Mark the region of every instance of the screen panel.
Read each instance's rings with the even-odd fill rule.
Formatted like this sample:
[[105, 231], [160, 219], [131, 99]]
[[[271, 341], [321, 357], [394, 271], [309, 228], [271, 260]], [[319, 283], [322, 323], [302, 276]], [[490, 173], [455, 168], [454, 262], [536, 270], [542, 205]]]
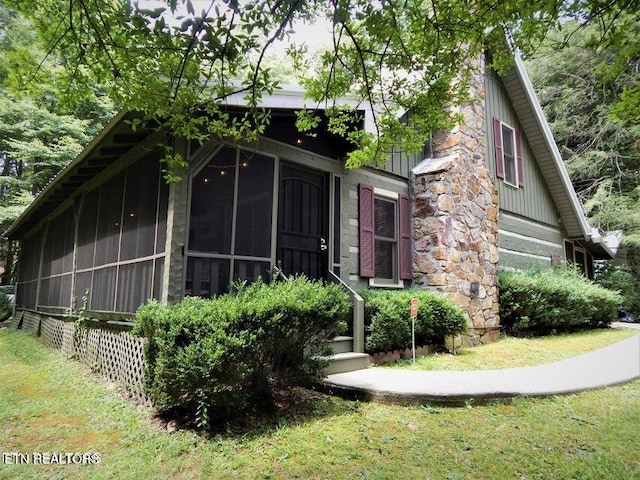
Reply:
[[98, 210], [100, 198], [100, 189], [96, 188], [86, 194], [79, 222], [78, 233], [77, 264], [78, 269], [90, 268], [94, 266], [94, 256], [98, 215]]
[[91, 291], [90, 310], [110, 311], [114, 311], [114, 307], [116, 280], [117, 267], [113, 266], [113, 267], [98, 269], [94, 272]]
[[158, 186], [158, 178], [159, 162], [153, 157], [147, 157], [130, 167], [127, 171], [123, 218], [122, 241], [121, 247], [120, 260], [127, 260], [149, 256], [154, 254], [155, 240]]
[[206, 258], [190, 257], [187, 262], [187, 271], [185, 293], [186, 296], [198, 296], [207, 298], [222, 294], [228, 291], [229, 281], [230, 260], [224, 259]]
[[153, 261], [148, 261], [120, 266], [118, 276], [118, 295], [117, 299], [116, 310], [120, 312], [133, 312], [150, 298], [152, 294], [151, 290]]
[[123, 198], [125, 174], [122, 172], [101, 186], [100, 201], [98, 216], [98, 222], [95, 261], [95, 266], [116, 262], [118, 258], [122, 217]]
[[85, 272], [77, 273], [76, 276], [74, 298], [74, 308], [89, 308], [92, 290], [91, 292], [92, 286], [93, 272]]
[[271, 231], [273, 204], [273, 192], [274, 160], [269, 157], [241, 150], [240, 155], [236, 223], [235, 254], [259, 257], [269, 257], [271, 250]]
[[190, 220], [189, 245], [189, 250], [210, 253], [231, 254], [231, 241], [236, 164], [236, 150], [225, 147], [219, 151], [211, 161], [193, 178]]

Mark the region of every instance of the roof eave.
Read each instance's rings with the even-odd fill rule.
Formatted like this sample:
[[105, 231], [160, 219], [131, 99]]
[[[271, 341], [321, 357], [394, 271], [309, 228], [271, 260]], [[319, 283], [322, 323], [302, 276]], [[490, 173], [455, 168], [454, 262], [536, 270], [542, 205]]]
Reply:
[[[574, 217], [572, 220], [576, 221], [582, 235], [585, 240], [590, 240], [592, 232], [592, 228], [588, 223], [581, 204], [576, 194], [550, 128], [531, 82], [521, 59], [517, 52], [514, 52], [514, 57], [515, 69], [529, 105], [530, 110], [539, 126], [543, 136], [546, 145], [553, 160], [555, 170], [561, 181], [563, 187], [564, 193], [569, 201]], [[563, 218], [563, 223], [568, 224], [568, 222]]]
[[123, 119], [130, 112], [126, 110], [122, 110], [116, 114], [108, 124], [101, 130], [97, 136], [93, 138], [89, 144], [84, 148], [82, 152], [56, 175], [36, 197], [14, 222], [1, 236], [5, 238], [12, 238], [13, 233], [20, 225], [40, 203], [57, 185], [67, 174], [87, 157], [103, 140]]

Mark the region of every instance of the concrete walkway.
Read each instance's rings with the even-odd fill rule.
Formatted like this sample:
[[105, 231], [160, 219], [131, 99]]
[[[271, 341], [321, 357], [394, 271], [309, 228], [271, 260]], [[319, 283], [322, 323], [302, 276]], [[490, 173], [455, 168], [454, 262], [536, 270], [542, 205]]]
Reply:
[[616, 323], [611, 326], [639, 330], [633, 337], [598, 350], [561, 361], [538, 366], [492, 370], [464, 371], [425, 371], [403, 370], [373, 367], [368, 369], [331, 375], [324, 379], [321, 386], [327, 391], [352, 398], [402, 404], [436, 404], [456, 406], [497, 402], [504, 402], [517, 397], [533, 397], [566, 394], [629, 382], [640, 377], [640, 324], [620, 324]]

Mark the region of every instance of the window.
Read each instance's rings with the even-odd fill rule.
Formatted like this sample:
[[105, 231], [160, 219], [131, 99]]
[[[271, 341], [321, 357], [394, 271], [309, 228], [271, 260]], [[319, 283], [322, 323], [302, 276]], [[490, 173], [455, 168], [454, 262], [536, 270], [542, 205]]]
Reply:
[[573, 242], [569, 240], [565, 240], [565, 257], [567, 261], [569, 261], [573, 262], [574, 260], [574, 246]]
[[586, 256], [586, 252], [584, 249], [576, 247], [574, 250], [575, 263], [578, 268], [585, 276], [587, 275], [586, 268], [587, 261]]
[[519, 131], [502, 122], [498, 118], [494, 118], [494, 133], [495, 151], [496, 173], [497, 177], [503, 179], [506, 184], [516, 187], [520, 187], [524, 186], [524, 172], [522, 154], [522, 146], [521, 135]]
[[593, 256], [584, 248], [579, 243], [569, 240], [565, 240], [565, 256], [567, 261], [572, 263], [588, 278], [592, 279], [594, 275], [593, 268]]
[[359, 244], [360, 262], [360, 276], [374, 279], [375, 285], [401, 285], [401, 280], [410, 280], [412, 276], [410, 201], [409, 196], [377, 189], [369, 185], [361, 184], [359, 194], [359, 218], [360, 240]]
[[380, 198], [374, 198], [374, 236], [375, 242], [374, 249], [376, 277], [389, 280], [396, 281], [397, 263], [397, 221], [396, 217], [397, 205], [398, 201]]

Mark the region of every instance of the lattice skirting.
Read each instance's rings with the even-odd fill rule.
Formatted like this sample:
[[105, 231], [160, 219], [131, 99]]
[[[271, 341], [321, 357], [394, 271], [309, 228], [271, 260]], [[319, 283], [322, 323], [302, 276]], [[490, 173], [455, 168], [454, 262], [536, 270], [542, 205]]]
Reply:
[[22, 329], [32, 335], [39, 336], [40, 332], [40, 326], [41, 318], [39, 314], [29, 311], [25, 311], [23, 316], [22, 325]]
[[11, 326], [16, 329], [21, 325], [22, 329], [41, 338], [45, 345], [62, 350], [65, 356], [74, 358], [89, 366], [93, 371], [112, 382], [119, 384], [135, 401], [145, 404], [150, 403], [144, 393], [142, 381], [144, 366], [143, 350], [144, 346], [144, 339], [131, 334], [128, 327], [123, 325], [114, 325], [103, 322], [88, 321], [80, 323], [71, 318], [56, 318], [29, 311], [17, 312]]
[[12, 317], [10, 326], [14, 329], [19, 329], [22, 324], [23, 317], [24, 313], [24, 311], [15, 312], [15, 315]]

